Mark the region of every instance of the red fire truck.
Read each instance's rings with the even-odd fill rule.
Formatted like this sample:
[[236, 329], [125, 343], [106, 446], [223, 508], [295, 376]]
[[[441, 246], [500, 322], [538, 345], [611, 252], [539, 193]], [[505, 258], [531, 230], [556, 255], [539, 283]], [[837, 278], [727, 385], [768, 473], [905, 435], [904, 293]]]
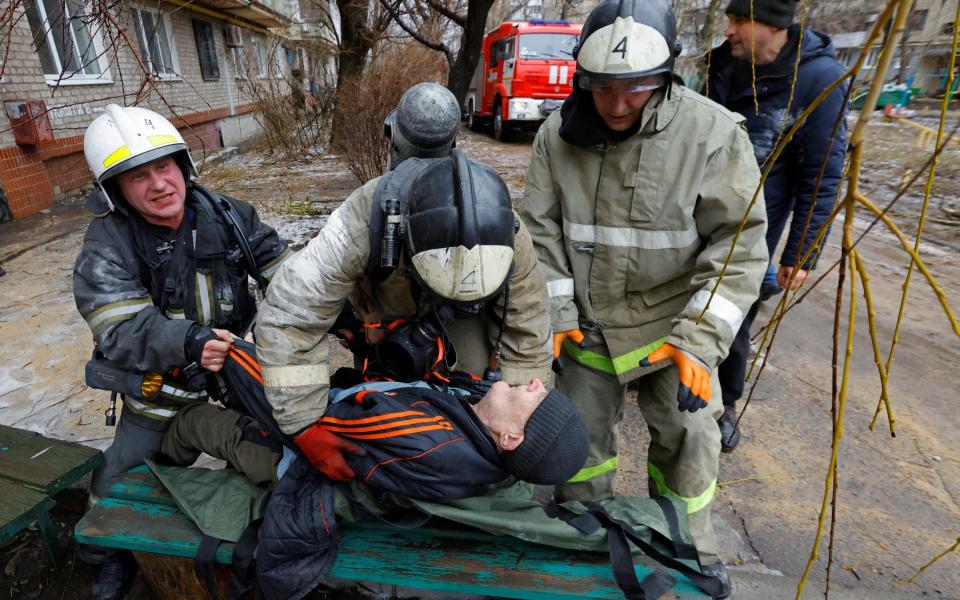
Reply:
[[558, 109], [571, 90], [576, 64], [572, 55], [583, 25], [557, 21], [537, 21], [517, 22], [507, 21], [484, 36], [481, 58], [466, 97], [464, 109], [469, 127], [474, 131], [491, 121], [495, 139], [501, 140], [510, 128], [535, 129], [553, 111]]

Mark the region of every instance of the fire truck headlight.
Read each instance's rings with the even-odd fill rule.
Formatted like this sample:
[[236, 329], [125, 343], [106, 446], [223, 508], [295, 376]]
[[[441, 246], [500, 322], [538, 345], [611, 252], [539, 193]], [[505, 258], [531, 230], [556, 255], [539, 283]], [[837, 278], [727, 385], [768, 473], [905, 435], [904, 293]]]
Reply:
[[540, 103], [540, 100], [531, 98], [514, 98], [509, 101], [509, 118], [517, 120], [526, 120], [535, 118], [535, 114]]

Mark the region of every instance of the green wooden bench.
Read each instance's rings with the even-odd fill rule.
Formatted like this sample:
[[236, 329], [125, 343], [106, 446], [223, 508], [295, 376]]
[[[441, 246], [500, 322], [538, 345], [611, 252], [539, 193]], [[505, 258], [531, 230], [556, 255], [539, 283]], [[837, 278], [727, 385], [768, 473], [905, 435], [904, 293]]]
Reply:
[[[399, 529], [377, 522], [343, 523], [338, 555], [329, 577], [340, 579], [398, 585], [423, 590], [524, 599], [623, 598], [614, 580], [608, 557], [602, 553], [568, 551], [466, 529]], [[208, 597], [205, 588], [193, 571], [193, 562], [200, 540], [199, 530], [180, 510], [146, 467], [137, 467], [114, 486], [110, 496], [93, 507], [77, 525], [74, 533], [79, 542], [134, 551], [144, 576], [158, 598], [189, 597]], [[700, 599], [708, 597], [681, 575], [674, 574], [678, 581], [671, 598]], [[224, 586], [233, 544], [221, 544], [215, 559], [222, 564], [217, 580]], [[652, 569], [640, 563], [635, 569], [642, 580]]]
[[98, 450], [78, 444], [47, 438], [39, 434], [11, 427], [0, 425], [0, 546], [9, 541], [31, 524], [36, 523], [44, 540], [48, 553], [55, 563], [60, 564], [62, 558], [55, 530], [48, 512], [56, 503], [53, 496], [70, 486], [101, 463], [104, 455]]

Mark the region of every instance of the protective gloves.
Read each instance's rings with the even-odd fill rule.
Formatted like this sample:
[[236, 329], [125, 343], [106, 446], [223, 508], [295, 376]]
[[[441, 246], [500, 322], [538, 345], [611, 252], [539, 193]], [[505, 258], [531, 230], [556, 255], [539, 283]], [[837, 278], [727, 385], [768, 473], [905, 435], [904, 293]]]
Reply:
[[711, 370], [702, 360], [687, 352], [668, 343], [664, 343], [662, 346], [640, 361], [640, 366], [646, 367], [670, 359], [677, 366], [679, 373], [678, 406], [680, 411], [688, 411], [692, 413], [707, 406], [711, 395]]
[[190, 363], [200, 363], [204, 345], [209, 341], [219, 340], [219, 337], [209, 328], [201, 326], [196, 323], [192, 323], [186, 336], [184, 346], [185, 356]]
[[553, 333], [553, 355], [554, 359], [552, 365], [553, 371], [561, 375], [564, 369], [563, 360], [561, 355], [563, 342], [568, 339], [582, 348], [585, 337], [579, 329], [572, 329]]
[[294, 441], [314, 467], [328, 477], [338, 481], [349, 481], [357, 475], [347, 464], [342, 453], [347, 452], [360, 455], [366, 454], [362, 449], [339, 436], [315, 424], [294, 437]]

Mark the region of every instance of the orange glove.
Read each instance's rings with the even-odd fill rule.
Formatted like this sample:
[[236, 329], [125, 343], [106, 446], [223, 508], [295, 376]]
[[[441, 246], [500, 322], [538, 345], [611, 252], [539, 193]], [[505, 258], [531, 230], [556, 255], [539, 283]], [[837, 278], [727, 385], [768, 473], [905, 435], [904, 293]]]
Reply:
[[298, 435], [293, 440], [314, 467], [328, 477], [338, 481], [349, 481], [357, 475], [347, 464], [342, 453], [364, 454], [363, 450], [339, 436], [315, 424]]
[[579, 329], [571, 329], [554, 333], [553, 338], [553, 354], [554, 360], [552, 366], [553, 371], [559, 374], [563, 372], [564, 367], [561, 355], [563, 342], [568, 339], [582, 348], [585, 337]]
[[711, 395], [711, 371], [703, 361], [690, 353], [665, 342], [662, 346], [640, 361], [640, 365], [646, 367], [670, 359], [677, 366], [679, 373], [678, 406], [680, 411], [688, 411], [692, 413], [707, 406]]

